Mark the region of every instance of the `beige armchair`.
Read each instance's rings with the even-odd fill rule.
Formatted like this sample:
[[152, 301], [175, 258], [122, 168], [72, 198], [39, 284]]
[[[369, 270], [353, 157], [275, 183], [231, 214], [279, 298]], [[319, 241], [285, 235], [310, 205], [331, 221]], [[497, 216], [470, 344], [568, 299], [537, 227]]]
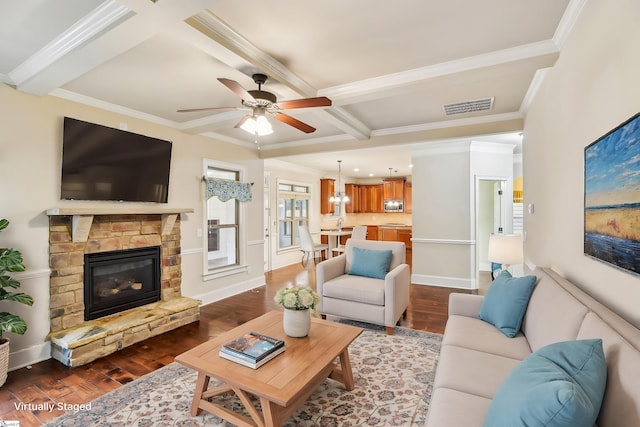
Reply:
[[[375, 241], [348, 239], [345, 246], [345, 251], [342, 255], [326, 260], [316, 265], [316, 277], [317, 291], [320, 297], [320, 301], [318, 309], [324, 319], [328, 315], [351, 319], [385, 326], [388, 334], [393, 334], [393, 330], [401, 316], [405, 316], [409, 301], [410, 287], [410, 268], [405, 262], [405, 244], [401, 242]], [[362, 261], [362, 249], [376, 251], [391, 250], [391, 256], [388, 271], [380, 278], [349, 274], [354, 271], [354, 248], [357, 248], [358, 264]]]

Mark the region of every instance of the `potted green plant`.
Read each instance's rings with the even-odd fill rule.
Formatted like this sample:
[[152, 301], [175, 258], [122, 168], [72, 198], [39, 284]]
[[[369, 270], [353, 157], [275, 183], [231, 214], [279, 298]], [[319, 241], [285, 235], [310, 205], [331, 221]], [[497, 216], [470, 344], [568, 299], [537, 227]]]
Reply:
[[[0, 248], [0, 301], [13, 301], [25, 304], [31, 306], [33, 303], [33, 298], [28, 294], [12, 291], [20, 287], [20, 283], [7, 273], [20, 272], [25, 270], [22, 254], [18, 250], [11, 248]], [[4, 384], [7, 377], [9, 349], [9, 339], [4, 337], [5, 331], [22, 335], [27, 331], [27, 325], [22, 317], [4, 311], [0, 311], [0, 387]], [[0, 231], [4, 230], [9, 224], [9, 221], [5, 219], [0, 219]]]

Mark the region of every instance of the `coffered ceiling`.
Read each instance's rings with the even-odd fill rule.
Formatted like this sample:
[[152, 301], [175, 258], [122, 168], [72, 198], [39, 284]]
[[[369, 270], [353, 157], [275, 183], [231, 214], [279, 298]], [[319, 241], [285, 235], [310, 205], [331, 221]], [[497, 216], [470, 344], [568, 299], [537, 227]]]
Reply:
[[[527, 105], [545, 71], [554, 64], [584, 0], [542, 0], [534, 1], [486, 0], [481, 2], [470, 0], [329, 0], [317, 1], [281, 0], [262, 1], [250, 0], [7, 0], [0, 2], [0, 81], [35, 95], [50, 94], [157, 122], [167, 126], [258, 149], [262, 157], [288, 158], [313, 164], [321, 158], [308, 158], [311, 153], [328, 153], [329, 159], [354, 155], [353, 150], [370, 149], [380, 155], [378, 176], [388, 172], [392, 162], [412, 144], [437, 139], [510, 134], [520, 132]], [[258, 89], [250, 76], [258, 71], [270, 76], [262, 89], [274, 93], [280, 101], [324, 95], [333, 101], [330, 107], [289, 110], [285, 113], [318, 129], [309, 135], [269, 117], [275, 133], [256, 139], [235, 126], [247, 112], [235, 110], [178, 113], [179, 109], [210, 107], [241, 107], [241, 99], [216, 79], [222, 77], [236, 81], [247, 90]], [[489, 110], [446, 115], [444, 105], [484, 99], [493, 101]], [[321, 170], [335, 168], [335, 160], [329, 165], [317, 165]]]

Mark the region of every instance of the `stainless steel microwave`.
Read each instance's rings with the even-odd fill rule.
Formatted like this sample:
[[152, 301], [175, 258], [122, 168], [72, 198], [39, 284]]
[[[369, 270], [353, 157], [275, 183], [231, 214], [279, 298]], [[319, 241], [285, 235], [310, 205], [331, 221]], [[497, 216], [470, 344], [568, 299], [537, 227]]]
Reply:
[[384, 203], [384, 212], [403, 212], [403, 200], [385, 200]]

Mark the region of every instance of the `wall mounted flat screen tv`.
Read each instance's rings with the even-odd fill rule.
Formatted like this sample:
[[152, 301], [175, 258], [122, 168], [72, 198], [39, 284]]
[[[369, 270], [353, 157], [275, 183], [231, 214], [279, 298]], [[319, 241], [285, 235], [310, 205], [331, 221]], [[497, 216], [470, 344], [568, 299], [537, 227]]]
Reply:
[[64, 117], [61, 192], [61, 200], [98, 200], [138, 202], [153, 202], [166, 203], [168, 198], [169, 176], [172, 146], [171, 142], [79, 120]]

